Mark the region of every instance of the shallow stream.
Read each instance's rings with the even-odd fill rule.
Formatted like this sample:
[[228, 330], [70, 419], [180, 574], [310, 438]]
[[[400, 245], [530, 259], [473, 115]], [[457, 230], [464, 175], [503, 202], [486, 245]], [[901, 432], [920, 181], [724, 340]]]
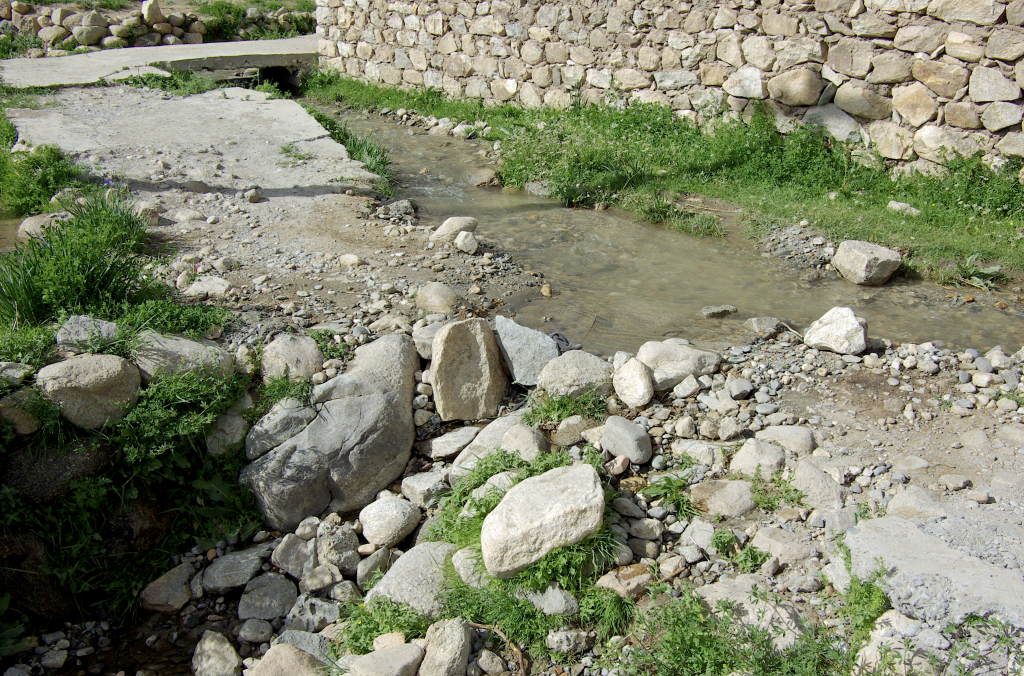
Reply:
[[[740, 232], [735, 222], [736, 211], [727, 208], [719, 211], [730, 234], [725, 238], [698, 238], [639, 221], [616, 208], [604, 211], [564, 209], [559, 202], [517, 190], [467, 187], [468, 175], [487, 165], [474, 142], [426, 134], [422, 128], [403, 126], [376, 116], [345, 112], [342, 117], [358, 133], [371, 134], [392, 152], [403, 196], [415, 200], [422, 222], [437, 225], [449, 216], [475, 216], [479, 221], [478, 233], [508, 251], [521, 266], [541, 272], [554, 289], [554, 297], [509, 303], [527, 325], [548, 330], [560, 330], [592, 352], [607, 353], [622, 349], [634, 351], [646, 340], [675, 336], [714, 342], [744, 340], [750, 335], [741, 324], [753, 316], [778, 316], [800, 331], [835, 305], [848, 305], [869, 322], [870, 335], [901, 341], [941, 340], [959, 347], [989, 348], [997, 344], [1014, 351], [1024, 342], [1024, 322], [1019, 315], [983, 305], [995, 302], [984, 292], [974, 294], [980, 301], [955, 307], [946, 296], [950, 292], [929, 282], [896, 280], [881, 288], [859, 287], [840, 279], [808, 282], [781, 260], [764, 257]], [[702, 306], [732, 304], [740, 311], [727, 319], [704, 319]]]

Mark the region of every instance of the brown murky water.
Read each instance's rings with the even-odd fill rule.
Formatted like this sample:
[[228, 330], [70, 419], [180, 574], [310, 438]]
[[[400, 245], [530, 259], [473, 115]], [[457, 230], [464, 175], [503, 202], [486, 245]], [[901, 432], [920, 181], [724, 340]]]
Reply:
[[[451, 215], [475, 216], [480, 222], [478, 233], [497, 242], [525, 267], [542, 271], [556, 295], [515, 306], [525, 324], [548, 330], [561, 330], [578, 342], [586, 335], [585, 348], [600, 353], [635, 349], [646, 340], [675, 336], [718, 342], [747, 339], [742, 322], [752, 316], [777, 316], [801, 330], [836, 305], [848, 305], [868, 321], [871, 335], [902, 341], [942, 340], [960, 347], [988, 348], [997, 344], [1016, 350], [1024, 341], [1023, 316], [991, 307], [995, 299], [984, 293], [974, 293], [979, 302], [956, 307], [945, 297], [948, 292], [932, 283], [898, 280], [880, 288], [859, 287], [842, 280], [805, 282], [780, 260], [764, 258], [732, 225], [730, 237], [701, 239], [642, 222], [618, 210], [599, 211], [564, 209], [557, 201], [510, 189], [466, 187], [466, 179], [473, 171], [487, 165], [474, 142], [428, 135], [420, 128], [405, 127], [375, 116], [344, 112], [344, 118], [358, 133], [371, 134], [392, 151], [404, 196], [416, 200], [424, 223], [436, 224]], [[740, 311], [726, 320], [707, 320], [701, 313], [702, 306], [732, 304]], [[727, 226], [736, 216], [726, 212], [723, 219]]]
[[13, 219], [0, 217], [0, 252], [12, 250], [17, 242], [16, 235], [17, 231], [22, 219], [18, 218]]

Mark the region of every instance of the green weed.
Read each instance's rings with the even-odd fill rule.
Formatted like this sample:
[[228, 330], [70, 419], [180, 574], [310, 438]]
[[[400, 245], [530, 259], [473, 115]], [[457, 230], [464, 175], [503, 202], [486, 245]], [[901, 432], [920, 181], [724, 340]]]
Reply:
[[394, 632], [402, 632], [408, 640], [424, 637], [430, 622], [407, 606], [396, 603], [384, 597], [377, 597], [365, 603], [352, 602], [345, 605], [343, 614], [347, 614], [347, 619], [336, 641], [332, 643], [328, 655], [333, 661], [346, 654], [365, 654], [373, 651], [373, 641], [378, 635]]
[[363, 163], [369, 171], [381, 177], [381, 181], [377, 185], [377, 190], [387, 197], [395, 194], [394, 173], [391, 167], [391, 158], [386, 149], [371, 138], [352, 133], [345, 124], [333, 119], [326, 114], [309, 106], [304, 106], [311, 116], [327, 130], [333, 140], [345, 146], [351, 158]]
[[43, 41], [34, 35], [29, 36], [19, 35], [12, 36], [5, 34], [0, 34], [0, 59], [9, 59], [22, 56], [30, 49], [43, 47]]
[[700, 237], [724, 237], [726, 232], [719, 218], [707, 213], [684, 212], [675, 216], [670, 222], [670, 228]]
[[217, 328], [227, 328], [235, 322], [235, 316], [227, 309], [205, 305], [192, 305], [174, 301], [169, 298], [153, 298], [137, 303], [124, 303], [100, 308], [96, 314], [102, 318], [116, 323], [135, 332], [146, 330], [181, 335], [194, 339], [201, 339]]
[[[283, 7], [287, 7], [287, 3], [262, 0], [257, 0], [253, 2], [235, 3], [228, 0], [214, 0], [195, 3], [198, 13], [202, 15], [207, 27], [207, 36], [217, 41], [229, 41], [238, 37], [248, 40], [284, 38], [313, 33], [316, 25], [312, 19], [304, 18], [293, 13], [288, 18], [290, 25], [289, 29], [277, 22], [271, 22], [261, 25], [254, 24], [245, 18], [246, 10], [250, 7], [256, 7], [266, 13], [275, 11]], [[315, 5], [310, 9], [311, 0], [299, 0], [294, 3], [294, 12], [311, 12], [315, 10]]]
[[53, 327], [45, 326], [17, 325], [12, 322], [0, 321], [0, 361], [17, 362], [28, 364], [36, 368], [40, 368], [59, 359], [54, 339], [56, 331]]
[[956, 263], [954, 268], [940, 271], [938, 277], [939, 283], [960, 287], [968, 286], [987, 291], [995, 290], [997, 286], [1009, 282], [1009, 277], [1000, 271], [1002, 267], [998, 265], [982, 268], [977, 265], [978, 253], [967, 257], [965, 261]]
[[529, 409], [523, 417], [523, 423], [534, 427], [545, 424], [556, 424], [569, 417], [577, 415], [593, 420], [603, 420], [607, 409], [606, 400], [593, 389], [576, 397], [571, 397], [563, 395], [552, 395], [545, 393], [533, 396], [529, 404]]
[[[35, 148], [31, 151], [13, 153], [0, 159], [0, 200], [5, 210], [17, 215], [30, 215], [52, 210], [50, 199], [64, 188], [82, 184], [85, 169], [73, 162], [58, 146], [44, 145]], [[7, 138], [11, 132], [7, 131], [3, 135]]]
[[143, 75], [134, 75], [124, 79], [120, 82], [133, 87], [142, 88], [158, 89], [173, 95], [188, 96], [202, 93], [216, 89], [222, 86], [211, 79], [196, 75], [191, 69], [181, 71], [172, 71], [168, 77], [154, 73], [147, 73]]
[[311, 330], [306, 334], [315, 340], [326, 360], [333, 359], [339, 359], [344, 361], [348, 361], [355, 355], [347, 344], [343, 342], [336, 342], [334, 339], [334, 332], [329, 330]]
[[658, 477], [639, 492], [653, 500], [662, 499], [666, 504], [674, 505], [680, 518], [686, 518], [698, 514], [687, 491], [689, 485], [687, 480], [669, 474]]
[[121, 10], [129, 8], [131, 6], [128, 0], [78, 0], [76, 6], [83, 9], [92, 10], [100, 9], [111, 10]]
[[892, 607], [890, 602], [880, 585], [885, 576], [885, 569], [880, 567], [871, 573], [866, 580], [862, 580], [852, 575], [850, 585], [843, 597], [844, 602], [839, 612], [850, 624], [851, 638], [855, 646], [863, 644], [872, 630], [878, 618]]
[[773, 474], [771, 480], [766, 480], [761, 476], [760, 465], [752, 478], [752, 495], [755, 503], [763, 512], [773, 512], [779, 509], [782, 504], [793, 506], [802, 506], [803, 493], [797, 489], [788, 481], [783, 478], [780, 472]]
[[22, 637], [26, 629], [26, 625], [24, 616], [14, 619], [9, 617], [11, 594], [5, 593], [0, 598], [0, 659], [19, 652], [27, 646], [27, 640]]

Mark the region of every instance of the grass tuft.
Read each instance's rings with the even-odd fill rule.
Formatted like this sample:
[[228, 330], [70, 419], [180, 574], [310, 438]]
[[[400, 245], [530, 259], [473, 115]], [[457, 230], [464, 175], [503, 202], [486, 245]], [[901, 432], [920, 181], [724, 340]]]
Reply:
[[562, 395], [552, 395], [545, 393], [535, 394], [528, 405], [529, 409], [523, 417], [523, 423], [530, 426], [558, 424], [563, 420], [574, 415], [578, 415], [593, 420], [603, 420], [607, 411], [607, 404], [605, 399], [593, 389], [577, 397], [573, 397]]
[[305, 106], [308, 113], [327, 130], [332, 139], [338, 143], [344, 145], [351, 158], [366, 165], [367, 170], [381, 177], [381, 181], [376, 186], [377, 190], [386, 197], [395, 195], [394, 173], [391, 167], [391, 157], [385, 148], [371, 138], [356, 134], [349, 129], [346, 124], [333, 119], [326, 114], [309, 106]]
[[783, 478], [780, 472], [773, 474], [770, 481], [764, 479], [761, 474], [759, 465], [752, 479], [752, 494], [755, 504], [763, 511], [767, 513], [777, 511], [783, 503], [792, 506], [802, 506], [803, 493], [797, 489], [788, 481]]

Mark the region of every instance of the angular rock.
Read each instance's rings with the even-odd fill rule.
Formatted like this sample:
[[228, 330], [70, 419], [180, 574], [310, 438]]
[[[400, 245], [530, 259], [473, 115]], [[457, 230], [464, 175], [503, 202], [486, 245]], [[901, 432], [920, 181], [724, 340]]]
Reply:
[[742, 98], [753, 99], [763, 99], [768, 97], [768, 89], [763, 77], [763, 73], [758, 67], [747, 65], [739, 68], [727, 78], [721, 87], [730, 95]]
[[140, 383], [140, 372], [134, 365], [119, 356], [84, 354], [41, 368], [36, 375], [36, 383], [46, 396], [60, 406], [62, 416], [74, 424], [89, 429], [98, 429], [108, 422], [121, 419], [128, 408], [137, 402]]
[[299, 433], [243, 469], [239, 481], [252, 489], [258, 506], [272, 527], [291, 531], [307, 516], [319, 514], [330, 504], [332, 511], [349, 511], [363, 507], [403, 472], [408, 461], [415, 432], [412, 418], [413, 376], [419, 360], [410, 337], [394, 333], [360, 347], [346, 372], [313, 389], [313, 401], [323, 404], [314, 420]]
[[798, 534], [774, 526], [766, 528], [760, 528], [749, 545], [766, 552], [778, 558], [781, 563], [791, 566], [796, 565], [811, 557], [818, 555], [818, 551], [812, 542], [807, 542]]
[[285, 535], [272, 554], [271, 563], [296, 579], [301, 579], [306, 572], [317, 565], [316, 548], [317, 544], [315, 539], [305, 540], [290, 533]]
[[240, 676], [243, 667], [241, 659], [228, 639], [218, 632], [206, 630], [196, 646], [192, 661], [192, 668], [194, 676]]
[[421, 358], [428, 360], [432, 358], [432, 352], [433, 340], [437, 333], [445, 324], [441, 322], [435, 322], [412, 331], [412, 338], [418, 353]]
[[898, 113], [912, 126], [918, 127], [933, 119], [937, 111], [938, 106], [928, 87], [920, 83], [914, 83], [904, 87], [893, 88], [893, 105]]
[[260, 546], [241, 551], [229, 553], [215, 559], [213, 563], [203, 571], [203, 589], [208, 592], [219, 594], [223, 593], [246, 584], [259, 572], [265, 558], [269, 556], [273, 550], [271, 546]]
[[219, 277], [209, 275], [205, 275], [193, 282], [184, 292], [184, 296], [201, 299], [211, 297], [215, 298], [224, 297], [231, 288], [231, 285], [229, 281]]
[[804, 342], [808, 347], [827, 350], [840, 354], [861, 354], [866, 348], [865, 329], [858, 320], [852, 309], [845, 307], [834, 307], [805, 330]]
[[151, 331], [144, 331], [139, 334], [135, 362], [141, 374], [143, 384], [147, 384], [155, 378], [190, 371], [203, 372], [221, 378], [226, 378], [233, 374], [234, 368], [231, 357], [228, 353], [211, 341], [197, 341], [175, 336], [164, 335]]
[[958, 91], [968, 83], [969, 71], [962, 67], [937, 61], [915, 59], [911, 67], [913, 77], [939, 96], [950, 98], [954, 97]]
[[514, 453], [527, 462], [531, 462], [541, 455], [548, 452], [550, 445], [548, 441], [540, 431], [523, 424], [516, 424], [509, 429], [503, 437], [500, 446], [503, 450]]
[[803, 123], [820, 127], [837, 140], [846, 142], [850, 141], [855, 142], [861, 140], [860, 126], [853, 118], [832, 102], [827, 104], [809, 108], [802, 119]]
[[475, 439], [481, 428], [469, 426], [452, 431], [429, 441], [429, 455], [434, 460], [446, 460], [456, 456]]
[[359, 561], [356, 571], [356, 584], [359, 589], [365, 589], [369, 584], [377, 573], [386, 573], [390, 568], [393, 557], [391, 550], [387, 548], [381, 548], [365, 558]]
[[842, 487], [828, 474], [820, 469], [810, 461], [805, 459], [800, 461], [790, 481], [792, 485], [803, 493], [803, 501], [815, 509], [826, 510], [838, 509], [842, 507], [843, 501]]
[[640, 426], [627, 419], [620, 416], [610, 416], [605, 422], [603, 435], [601, 441], [602, 449], [615, 457], [627, 457], [633, 464], [641, 464], [650, 460], [653, 452], [651, 441], [646, 431]]
[[571, 350], [550, 361], [544, 366], [539, 375], [537, 385], [551, 395], [577, 397], [591, 390], [595, 390], [599, 395], [607, 395], [611, 390], [612, 366], [600, 358], [580, 350]]
[[678, 339], [670, 339], [661, 342], [650, 341], [643, 344], [635, 357], [653, 370], [654, 387], [657, 392], [671, 389], [691, 375], [697, 377], [714, 373], [718, 368], [721, 358], [717, 353], [697, 348]]
[[286, 333], [280, 335], [265, 347], [260, 364], [260, 369], [264, 382], [268, 382], [272, 379], [286, 377], [293, 381], [301, 382], [308, 380], [313, 374], [322, 370], [324, 356], [313, 338]]
[[116, 324], [83, 315], [71, 315], [57, 331], [56, 338], [57, 347], [61, 350], [78, 353], [98, 351], [94, 348], [103, 348], [117, 339], [118, 329]]
[[295, 600], [293, 605], [287, 614], [284, 626], [285, 630], [296, 630], [314, 633], [322, 631], [326, 627], [339, 621], [343, 616], [343, 609], [340, 603], [332, 600], [321, 599], [309, 594], [301, 594]]
[[764, 480], [771, 480], [772, 474], [782, 469], [785, 465], [785, 454], [782, 448], [770, 442], [757, 439], [749, 439], [733, 457], [729, 466], [731, 472], [749, 477], [755, 476], [759, 473]]
[[947, 512], [924, 487], [916, 486], [909, 486], [903, 491], [893, 496], [887, 507], [887, 514], [891, 516], [906, 519], [922, 519], [945, 516]]
[[902, 258], [899, 252], [868, 242], [847, 240], [842, 242], [832, 260], [832, 264], [843, 277], [858, 285], [880, 285], [885, 283], [902, 262]]
[[635, 600], [646, 591], [649, 584], [655, 580], [647, 567], [641, 564], [635, 564], [618, 568], [609, 572], [603, 576], [594, 584], [598, 587], [611, 590], [624, 599]]
[[431, 282], [419, 288], [416, 298], [416, 304], [418, 308], [428, 313], [451, 315], [460, 304], [460, 298], [452, 288], [440, 282]]
[[838, 88], [835, 95], [834, 104], [849, 114], [870, 119], [884, 119], [891, 115], [893, 102], [889, 99], [878, 94], [871, 89], [851, 82], [846, 82]]
[[776, 75], [769, 80], [767, 86], [769, 94], [772, 98], [785, 105], [792, 106], [812, 106], [818, 103], [824, 84], [817, 72], [807, 68], [800, 68]]
[[508, 386], [502, 367], [497, 342], [485, 319], [475, 318], [445, 325], [436, 335], [433, 343], [431, 369], [433, 393], [437, 411], [443, 420], [474, 420], [494, 416]]
[[166, 613], [177, 613], [192, 597], [188, 583], [196, 571], [190, 563], [183, 563], [165, 573], [145, 587], [139, 597], [141, 606], [147, 610]]
[[450, 482], [454, 486], [456, 482], [471, 471], [479, 459], [495, 452], [499, 447], [505, 435], [513, 426], [521, 423], [524, 413], [523, 409], [492, 421], [476, 435], [472, 442], [465, 446], [453, 463], [450, 472]]
[[310, 406], [304, 406], [297, 399], [285, 399], [276, 403], [265, 416], [258, 421], [248, 432], [245, 439], [246, 457], [252, 461], [301, 432], [317, 415], [316, 409]]
[[379, 596], [388, 598], [394, 602], [408, 605], [421, 614], [433, 617], [439, 615], [442, 609], [440, 595], [444, 580], [444, 568], [457, 549], [449, 543], [427, 542], [415, 546], [399, 558], [367, 595], [367, 602]]
[[309, 653], [286, 643], [276, 643], [260, 659], [258, 664], [246, 672], [248, 676], [319, 676], [325, 664]]
[[267, 573], [249, 581], [239, 601], [238, 610], [239, 619], [244, 620], [252, 618], [267, 620], [272, 620], [279, 617], [284, 617], [293, 606], [298, 595], [296, 585], [284, 576], [276, 573]]
[[1024, 109], [1019, 105], [998, 101], [990, 104], [982, 115], [981, 120], [984, 127], [988, 130], [994, 132], [1000, 131], [1006, 128], [1020, 123], [1024, 113]]
[[419, 676], [465, 676], [472, 644], [472, 636], [471, 629], [464, 619], [458, 618], [436, 622], [427, 629], [425, 654], [419, 668]]
[[645, 364], [634, 357], [614, 372], [612, 381], [615, 392], [621, 401], [631, 408], [638, 408], [644, 406], [650, 401], [654, 394], [653, 371]]
[[417, 506], [406, 500], [395, 498], [384, 498], [371, 503], [362, 509], [359, 514], [359, 520], [363, 527], [362, 535], [369, 543], [380, 545], [384, 547], [392, 547], [403, 539], [413, 531], [419, 523], [421, 512]]
[[348, 524], [335, 524], [325, 521], [320, 523], [317, 530], [316, 545], [316, 559], [321, 565], [328, 564], [336, 566], [343, 575], [350, 577], [356, 574], [360, 558], [357, 550], [359, 546], [359, 539]]
[[739, 517], [747, 513], [755, 508], [751, 490], [752, 486], [750, 482], [744, 481], [704, 481], [691, 487], [690, 494], [694, 504], [699, 510], [708, 514], [719, 514], [725, 517]]
[[470, 217], [448, 217], [441, 225], [438, 229], [431, 233], [429, 240], [440, 243], [453, 242], [460, 232], [475, 232], [478, 226], [478, 222], [476, 218]]
[[816, 443], [811, 429], [806, 427], [781, 425], [767, 427], [755, 433], [755, 439], [773, 442], [796, 454], [808, 454], [816, 448]]
[[731, 603], [737, 620], [747, 625], [760, 628], [773, 636], [773, 641], [777, 649], [784, 649], [793, 644], [800, 633], [803, 622], [797, 609], [788, 603], [775, 604], [772, 600], [762, 601], [752, 594], [755, 586], [767, 590], [767, 586], [759, 576], [748, 574], [741, 574], [733, 578], [697, 588], [696, 592], [704, 598], [708, 608], [715, 612], [720, 601], [727, 601]]
[[598, 530], [603, 522], [604, 494], [597, 472], [590, 465], [582, 464], [576, 466], [557, 468], [521, 482], [508, 491], [497, 507], [485, 518], [481, 532], [481, 547], [484, 564], [490, 574], [500, 579], [507, 579], [556, 548], [579, 542]]
[[1021, 97], [1021, 88], [1013, 81], [1004, 76], [999, 68], [978, 66], [974, 68], [970, 76], [968, 93], [971, 100], [976, 103], [995, 101], [1012, 101]]
[[402, 480], [402, 494], [413, 504], [422, 509], [426, 509], [434, 505], [440, 495], [446, 492], [449, 487], [445, 473], [438, 471], [430, 471], [410, 475]]
[[513, 381], [528, 386], [536, 385], [542, 370], [547, 363], [559, 356], [558, 347], [554, 340], [541, 332], [521, 326], [512, 320], [498, 314], [495, 318], [495, 326], [498, 344], [505, 362], [512, 376]]
[[245, 444], [248, 428], [248, 423], [240, 410], [229, 410], [217, 418], [207, 433], [206, 439], [207, 451], [210, 455], [221, 455], [242, 449]]
[[424, 650], [418, 645], [410, 643], [375, 651], [354, 660], [349, 666], [349, 676], [416, 676], [418, 668], [423, 658]]

